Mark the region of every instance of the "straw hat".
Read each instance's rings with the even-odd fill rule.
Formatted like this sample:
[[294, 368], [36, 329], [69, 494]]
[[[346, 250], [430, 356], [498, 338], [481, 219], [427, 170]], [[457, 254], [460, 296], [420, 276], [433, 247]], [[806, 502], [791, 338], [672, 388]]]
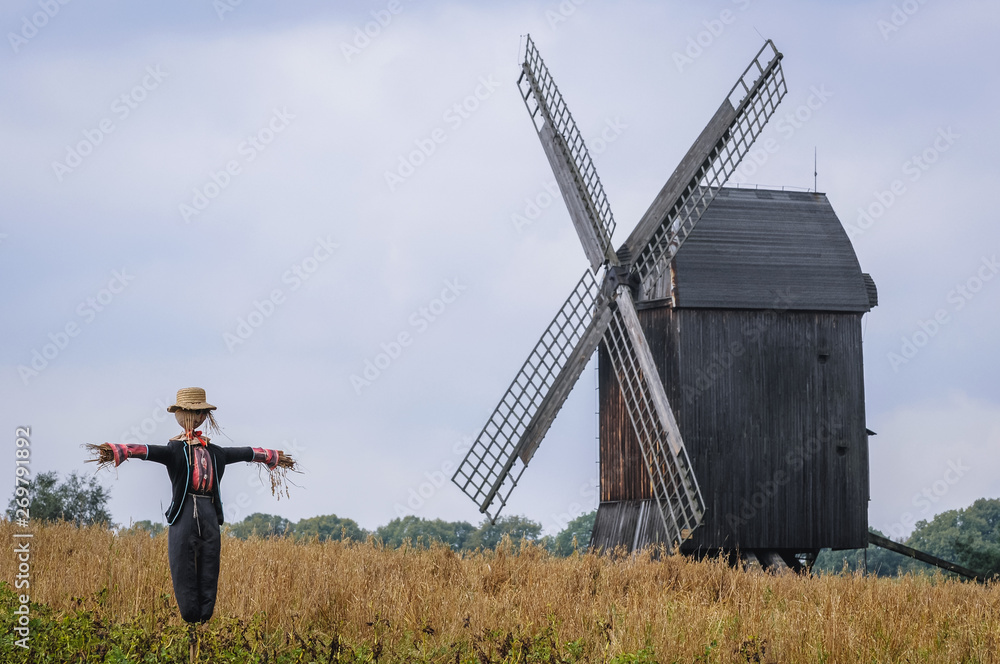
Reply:
[[176, 404], [168, 407], [166, 411], [173, 413], [178, 410], [215, 410], [216, 407], [207, 403], [205, 390], [201, 388], [191, 387], [178, 390], [176, 400]]

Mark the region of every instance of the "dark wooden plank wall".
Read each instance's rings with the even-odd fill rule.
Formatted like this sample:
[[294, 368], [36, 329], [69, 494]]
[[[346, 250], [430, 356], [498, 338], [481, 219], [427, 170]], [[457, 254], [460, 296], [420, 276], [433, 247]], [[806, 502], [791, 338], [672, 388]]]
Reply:
[[[791, 311], [689, 310], [660, 307], [638, 311], [683, 436], [707, 506], [706, 519], [688, 545], [709, 548], [845, 548], [865, 546], [867, 529], [868, 455], [865, 426], [860, 314]], [[609, 360], [602, 347], [600, 369], [601, 502], [650, 499], [649, 483]]]

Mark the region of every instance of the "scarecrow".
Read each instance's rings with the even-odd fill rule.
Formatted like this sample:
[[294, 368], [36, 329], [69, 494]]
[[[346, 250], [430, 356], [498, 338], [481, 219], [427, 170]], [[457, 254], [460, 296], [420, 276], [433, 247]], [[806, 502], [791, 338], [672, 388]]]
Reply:
[[168, 408], [184, 431], [170, 440], [167, 445], [118, 444], [110, 443], [85, 446], [97, 457], [89, 461], [98, 462], [100, 467], [118, 466], [131, 457], [165, 464], [172, 487], [172, 500], [165, 514], [168, 525], [168, 557], [175, 596], [182, 618], [192, 625], [204, 623], [212, 616], [216, 600], [220, 565], [220, 526], [224, 521], [220, 485], [226, 466], [236, 462], [255, 462], [265, 464], [269, 471], [272, 493], [288, 493], [283, 480], [287, 471], [296, 469], [294, 460], [282, 451], [250, 447], [221, 447], [211, 443], [198, 428], [207, 420], [209, 431], [220, 432], [212, 412], [217, 408], [207, 403], [205, 390], [199, 388], [185, 388], [178, 391], [176, 403]]

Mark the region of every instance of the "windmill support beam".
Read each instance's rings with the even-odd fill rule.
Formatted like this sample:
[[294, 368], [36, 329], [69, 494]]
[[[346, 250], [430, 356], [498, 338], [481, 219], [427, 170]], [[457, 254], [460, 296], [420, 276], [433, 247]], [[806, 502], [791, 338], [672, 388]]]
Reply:
[[632, 342], [637, 360], [644, 375], [647, 376], [649, 397], [666, 434], [667, 441], [674, 456], [680, 456], [683, 452], [682, 438], [672, 408], [669, 403], [650, 349], [630, 297], [620, 297], [617, 301], [624, 323]]
[[697, 186], [699, 169], [715, 149], [719, 140], [736, 117], [737, 112], [730, 101], [726, 98], [667, 181], [625, 242], [623, 246], [628, 251], [630, 256], [637, 257], [666, 218], [671, 206], [680, 198], [689, 185]]
[[616, 265], [618, 260], [611, 243], [615, 222], [585, 141], [570, 113], [564, 100], [529, 35], [526, 45], [525, 58], [518, 84], [524, 102], [541, 141], [544, 150], [594, 273], [606, 262]]
[[616, 291], [616, 312], [604, 340], [619, 384], [625, 397], [626, 408], [638, 441], [641, 457], [646, 469], [664, 529], [665, 541], [674, 545], [685, 541], [703, 520], [705, 504], [698, 487], [671, 408], [627, 288], [620, 285]]
[[920, 561], [963, 576], [981, 583], [985, 583], [986, 578], [972, 570], [910, 547], [873, 533], [869, 532], [869, 543], [895, 552]]
[[583, 180], [558, 144], [560, 140], [555, 134], [550, 123], [546, 123], [539, 132], [542, 145], [556, 179], [559, 188], [586, 255], [595, 273], [605, 261], [615, 264], [619, 261], [610, 246], [610, 238], [606, 236], [603, 230], [592, 221], [596, 215], [588, 210], [588, 201], [580, 191], [577, 183]]
[[612, 314], [610, 308], [599, 301], [599, 314], [593, 319], [548, 393], [541, 403], [533, 420], [522, 436], [518, 453], [523, 463], [527, 465], [586, 366], [601, 340], [610, 322]]

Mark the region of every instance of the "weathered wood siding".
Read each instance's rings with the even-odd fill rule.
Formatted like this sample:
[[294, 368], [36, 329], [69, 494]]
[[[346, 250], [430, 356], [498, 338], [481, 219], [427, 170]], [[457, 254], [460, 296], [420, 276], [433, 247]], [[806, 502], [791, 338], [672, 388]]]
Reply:
[[826, 196], [814, 193], [722, 188], [676, 255], [672, 272], [667, 272], [649, 295], [650, 300], [672, 298], [674, 307], [682, 308], [770, 309], [775, 308], [810, 311], [863, 312], [872, 307], [865, 280], [851, 242]]
[[[660, 306], [641, 309], [639, 314], [707, 505], [705, 521], [684, 548], [779, 548], [805, 550], [823, 547], [844, 548], [865, 546], [867, 529], [868, 485], [868, 454], [865, 418], [860, 313], [713, 309], [675, 309]], [[649, 482], [614, 374], [602, 345], [600, 367], [601, 512], [594, 542], [603, 546], [645, 544], [626, 523], [614, 523], [615, 517], [635, 523], [638, 508], [604, 503], [650, 499]]]

